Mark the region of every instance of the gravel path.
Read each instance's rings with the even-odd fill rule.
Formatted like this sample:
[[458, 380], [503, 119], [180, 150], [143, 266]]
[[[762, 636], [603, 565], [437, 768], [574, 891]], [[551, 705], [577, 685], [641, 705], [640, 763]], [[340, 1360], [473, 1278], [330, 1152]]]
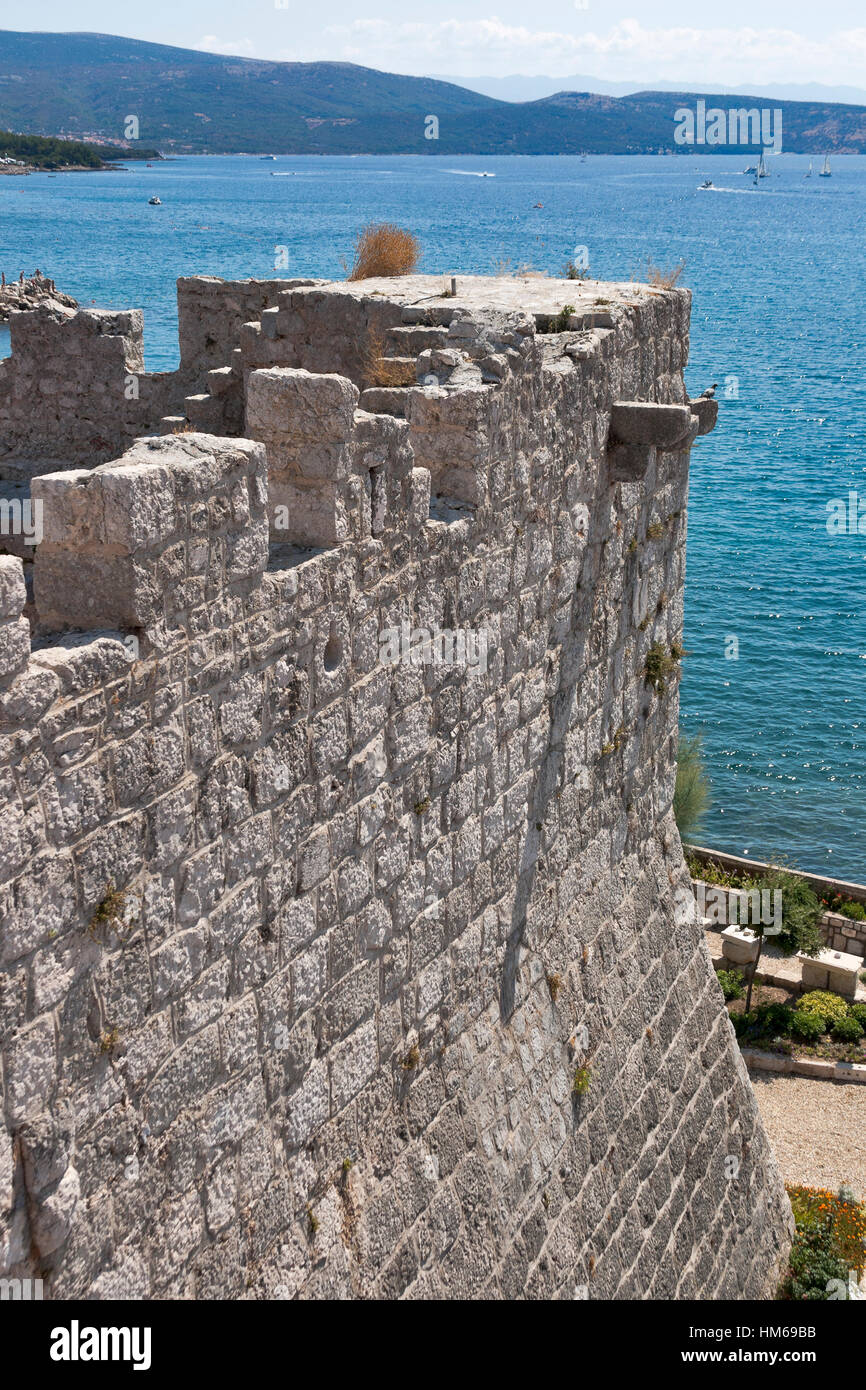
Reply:
[[786, 1182], [837, 1189], [844, 1183], [850, 1185], [861, 1200], [866, 1200], [866, 1086], [752, 1071], [750, 1075], [766, 1130]]

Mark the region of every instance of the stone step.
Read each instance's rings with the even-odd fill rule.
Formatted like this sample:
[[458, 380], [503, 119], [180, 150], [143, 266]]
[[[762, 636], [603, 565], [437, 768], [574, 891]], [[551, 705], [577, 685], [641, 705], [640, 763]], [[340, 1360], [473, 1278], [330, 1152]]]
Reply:
[[362, 391], [359, 403], [360, 409], [376, 414], [389, 414], [399, 418], [405, 418], [405, 405], [409, 387], [371, 387]]
[[444, 303], [433, 303], [425, 307], [413, 306], [404, 306], [401, 312], [401, 317], [403, 324], [410, 325], [442, 326], [449, 325], [454, 315], [454, 308]]
[[404, 353], [409, 352], [415, 355], [428, 348], [444, 347], [448, 340], [448, 333], [444, 327], [417, 326], [403, 326], [389, 329], [386, 335], [385, 344], [387, 352]]
[[208, 370], [207, 379], [210, 395], [216, 397], [221, 395], [235, 385], [240, 385], [240, 379], [231, 366], [226, 366]]
[[410, 356], [400, 355], [387, 351], [382, 354], [382, 360], [396, 364], [403, 369], [410, 370], [414, 372], [417, 354]]
[[207, 431], [219, 430], [223, 423], [224, 417], [223, 402], [218, 398], [210, 394], [203, 393], [185, 397], [186, 418], [197, 428]]

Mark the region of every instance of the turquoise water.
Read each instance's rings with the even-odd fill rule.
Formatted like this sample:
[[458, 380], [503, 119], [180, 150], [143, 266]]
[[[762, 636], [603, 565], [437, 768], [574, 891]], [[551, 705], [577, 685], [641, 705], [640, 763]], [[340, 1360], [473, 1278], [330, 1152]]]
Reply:
[[[144, 308], [147, 367], [164, 370], [177, 364], [174, 279], [191, 273], [272, 277], [275, 245], [288, 247], [288, 275], [340, 275], [358, 227], [370, 219], [397, 220], [420, 236], [427, 271], [489, 273], [504, 261], [557, 272], [582, 244], [589, 249], [591, 273], [601, 279], [629, 279], [651, 259], [665, 267], [685, 258], [684, 281], [694, 292], [689, 388], [694, 395], [715, 380], [722, 400], [718, 429], [692, 453], [682, 717], [686, 732], [704, 732], [714, 800], [703, 839], [717, 848], [759, 857], [777, 853], [806, 869], [866, 882], [864, 787], [866, 783], [866, 534], [828, 535], [826, 503], [855, 491], [866, 507], [866, 333], [863, 298], [866, 279], [866, 157], [837, 158], [832, 179], [804, 179], [808, 158], [784, 155], [768, 160], [772, 174], [756, 192], [735, 158], [401, 158], [190, 158], [120, 173], [0, 178], [0, 266], [9, 277], [38, 266], [86, 305]], [[146, 205], [153, 192], [164, 201], [159, 209]], [[699, 193], [704, 177], [721, 187]], [[494, 173], [484, 180], [461, 170]]]

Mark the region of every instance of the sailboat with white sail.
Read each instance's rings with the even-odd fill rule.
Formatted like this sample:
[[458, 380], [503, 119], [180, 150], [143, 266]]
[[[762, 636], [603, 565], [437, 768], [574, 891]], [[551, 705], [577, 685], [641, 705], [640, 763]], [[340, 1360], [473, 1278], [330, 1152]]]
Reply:
[[805, 173], [804, 178], [811, 178], [813, 174], [813, 164], [811, 160], [810, 161], [808, 171]]
[[825, 178], [831, 176], [830, 162], [828, 154], [825, 154], [823, 166], [819, 173], [819, 177]]

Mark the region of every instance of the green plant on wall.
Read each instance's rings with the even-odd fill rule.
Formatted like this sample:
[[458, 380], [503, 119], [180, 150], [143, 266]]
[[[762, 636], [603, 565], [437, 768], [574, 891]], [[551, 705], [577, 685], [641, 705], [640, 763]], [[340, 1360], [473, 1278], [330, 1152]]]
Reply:
[[576, 1071], [573, 1079], [572, 1088], [573, 1095], [582, 1096], [588, 1092], [591, 1082], [591, 1075], [589, 1067], [585, 1066], [581, 1066]]
[[680, 643], [674, 642], [668, 651], [661, 642], [653, 642], [647, 654], [644, 670], [644, 680], [659, 695], [664, 694], [670, 680], [678, 676], [680, 664], [685, 653]]

